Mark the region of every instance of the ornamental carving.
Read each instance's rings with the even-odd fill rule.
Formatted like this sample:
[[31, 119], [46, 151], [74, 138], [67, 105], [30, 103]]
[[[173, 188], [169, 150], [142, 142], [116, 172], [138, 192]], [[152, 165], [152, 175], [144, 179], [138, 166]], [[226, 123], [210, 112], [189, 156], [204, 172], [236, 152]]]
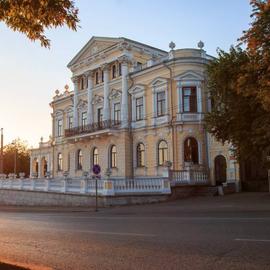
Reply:
[[104, 99], [104, 97], [99, 95], [94, 95], [93, 100], [92, 98], [92, 103], [93, 105], [103, 103]]
[[112, 89], [109, 95], [109, 99], [111, 100], [120, 98], [122, 93], [120, 90]]

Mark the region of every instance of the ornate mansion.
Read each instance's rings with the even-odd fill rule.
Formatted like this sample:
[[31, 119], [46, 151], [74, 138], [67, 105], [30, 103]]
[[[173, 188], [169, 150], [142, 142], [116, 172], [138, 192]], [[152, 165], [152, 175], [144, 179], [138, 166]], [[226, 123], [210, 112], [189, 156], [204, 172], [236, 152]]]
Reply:
[[42, 178], [46, 177], [57, 178], [66, 175], [72, 178], [78, 178], [90, 173], [94, 164], [99, 164], [101, 168], [101, 177], [108, 176], [112, 178], [132, 178], [163, 177], [167, 171], [178, 172], [189, 170], [206, 172], [212, 184], [236, 180], [236, 163], [227, 144], [223, 145], [215, 141], [207, 132], [204, 127], [204, 115], [211, 109], [206, 86], [206, 66], [213, 58], [204, 51], [202, 41], [198, 45], [199, 49], [175, 49], [175, 44], [171, 41], [169, 52], [126, 38], [92, 37], [70, 62], [67, 67], [72, 71], [73, 91], [67, 85], [62, 93], [57, 90], [50, 105], [52, 109], [52, 134], [48, 142], [40, 141], [39, 148], [31, 150], [31, 178]]

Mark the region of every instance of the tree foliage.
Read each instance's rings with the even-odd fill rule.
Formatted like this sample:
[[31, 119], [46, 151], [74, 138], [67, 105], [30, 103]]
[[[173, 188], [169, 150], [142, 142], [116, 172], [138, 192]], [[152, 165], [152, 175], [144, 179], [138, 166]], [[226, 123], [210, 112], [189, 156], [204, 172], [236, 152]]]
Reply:
[[30, 165], [30, 154], [28, 146], [26, 142], [21, 140], [22, 139], [16, 139], [11, 143], [4, 146], [4, 152], [3, 150], [4, 160], [4, 173], [7, 174], [12, 173], [14, 172], [15, 162], [15, 158], [16, 160], [16, 173], [24, 172], [27, 176], [29, 175]]
[[39, 40], [44, 47], [50, 47], [50, 41], [44, 33], [46, 29], [55, 27], [54, 28], [66, 25], [72, 30], [76, 30], [79, 21], [78, 16], [78, 9], [74, 5], [74, 1], [68, 0], [0, 0], [0, 21], [2, 21], [13, 30], [21, 32], [27, 36], [32, 41]]
[[247, 159], [252, 156], [260, 157], [265, 150], [270, 146], [270, 44], [270, 0], [252, 0], [251, 3], [253, 10], [251, 17], [253, 18], [250, 29], [244, 32], [242, 37], [240, 38], [241, 44], [246, 44], [246, 49], [241, 49], [240, 46], [232, 47], [229, 52], [218, 50], [218, 57], [208, 65], [208, 85], [212, 101], [212, 111], [206, 117], [206, 124], [209, 131], [219, 140], [223, 142], [227, 141], [235, 145], [237, 157]]

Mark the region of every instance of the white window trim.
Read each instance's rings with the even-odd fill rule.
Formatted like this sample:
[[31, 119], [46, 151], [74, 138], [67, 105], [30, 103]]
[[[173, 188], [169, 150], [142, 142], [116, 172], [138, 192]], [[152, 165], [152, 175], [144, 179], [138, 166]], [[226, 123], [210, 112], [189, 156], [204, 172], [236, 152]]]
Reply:
[[[165, 123], [169, 121], [169, 116], [168, 107], [169, 109], [168, 102], [168, 83], [167, 79], [163, 79], [157, 78], [152, 83], [152, 94], [153, 98], [152, 107], [153, 114], [152, 121], [152, 125], [157, 125]], [[165, 112], [164, 116], [157, 116], [157, 94], [164, 91], [165, 93]]]
[[[146, 126], [146, 101], [145, 90], [145, 86], [143, 85], [137, 85], [130, 89], [129, 93], [132, 95], [132, 124], [131, 124], [133, 128], [141, 128]], [[142, 97], [143, 99], [143, 115], [142, 120], [136, 120], [136, 99]]]

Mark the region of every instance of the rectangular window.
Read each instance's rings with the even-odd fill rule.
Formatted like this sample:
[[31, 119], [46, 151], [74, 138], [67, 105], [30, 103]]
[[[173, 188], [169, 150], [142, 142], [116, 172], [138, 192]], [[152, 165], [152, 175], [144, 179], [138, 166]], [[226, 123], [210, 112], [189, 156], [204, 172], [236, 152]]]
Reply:
[[98, 70], [95, 74], [95, 83], [98, 84], [99, 84], [99, 75]]
[[116, 78], [116, 65], [113, 65], [112, 68], [112, 79]]
[[183, 112], [197, 112], [197, 100], [196, 91], [196, 87], [184, 87], [182, 88], [183, 98]]
[[62, 136], [62, 133], [63, 123], [62, 119], [59, 119], [57, 123], [57, 135], [58, 137]]
[[122, 69], [121, 71], [122, 67], [120, 62], [118, 65], [118, 75], [121, 76], [122, 74]]
[[85, 127], [87, 123], [87, 116], [86, 112], [82, 112], [81, 118], [82, 117], [81, 119], [82, 123], [82, 127]]
[[104, 82], [104, 71], [102, 69], [101, 76], [101, 82]]
[[143, 119], [143, 97], [139, 97], [141, 98], [136, 98], [136, 121], [139, 121]]
[[97, 112], [98, 122], [100, 125], [102, 123], [103, 119], [103, 108], [98, 108]]
[[165, 91], [163, 91], [158, 93], [157, 94], [157, 115], [158, 117], [166, 115], [165, 114]]
[[68, 127], [70, 130], [73, 126], [73, 116], [69, 116], [68, 119]]
[[120, 105], [120, 103], [115, 103], [114, 106], [114, 120], [116, 121], [120, 121], [120, 116], [121, 118], [120, 114], [121, 110]]

